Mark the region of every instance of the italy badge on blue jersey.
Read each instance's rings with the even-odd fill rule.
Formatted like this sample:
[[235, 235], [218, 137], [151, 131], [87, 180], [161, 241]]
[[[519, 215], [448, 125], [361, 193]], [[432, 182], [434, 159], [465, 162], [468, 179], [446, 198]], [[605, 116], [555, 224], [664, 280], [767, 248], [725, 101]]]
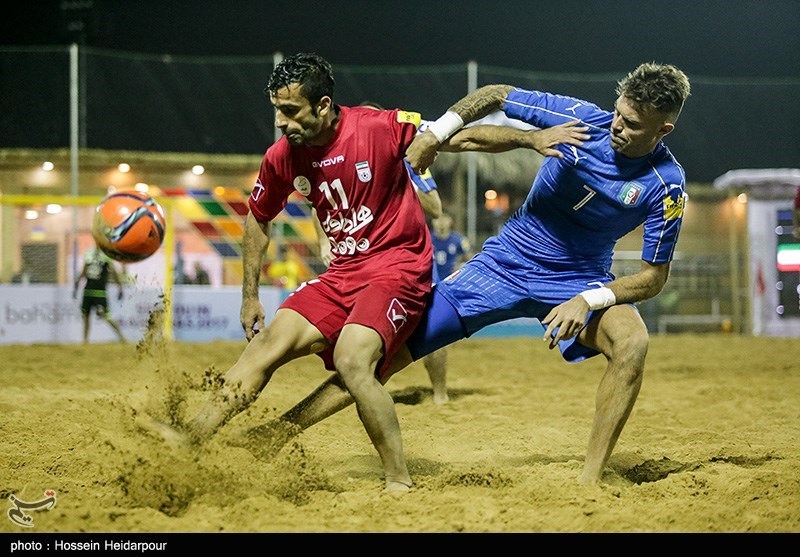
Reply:
[[619, 196], [619, 200], [625, 205], [636, 205], [640, 196], [644, 190], [643, 186], [636, 182], [626, 182], [622, 187]]

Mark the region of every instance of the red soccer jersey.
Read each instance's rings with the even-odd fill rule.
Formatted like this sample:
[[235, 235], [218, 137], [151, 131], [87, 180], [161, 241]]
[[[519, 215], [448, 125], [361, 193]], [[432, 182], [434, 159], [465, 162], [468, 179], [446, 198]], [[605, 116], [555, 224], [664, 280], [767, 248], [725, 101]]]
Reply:
[[419, 271], [430, 267], [432, 255], [430, 236], [419, 201], [409, 179], [403, 161], [406, 149], [416, 134], [420, 115], [396, 110], [380, 111], [359, 107], [337, 107], [340, 111], [340, 119], [334, 136], [326, 146], [292, 146], [284, 136], [266, 151], [258, 178], [249, 200], [250, 211], [259, 222], [271, 220], [285, 207], [289, 195], [296, 190], [311, 202], [331, 242], [335, 258], [329, 270], [351, 273], [381, 269], [385, 272], [404, 269]]
[[794, 201], [794, 209], [796, 210], [800, 210], [800, 187], [798, 187]]

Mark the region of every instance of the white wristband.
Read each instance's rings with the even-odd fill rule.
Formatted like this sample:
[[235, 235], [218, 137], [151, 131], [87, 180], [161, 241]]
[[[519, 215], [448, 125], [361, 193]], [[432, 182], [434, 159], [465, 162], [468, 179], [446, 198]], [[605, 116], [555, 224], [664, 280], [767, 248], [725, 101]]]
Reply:
[[615, 295], [611, 289], [607, 287], [601, 287], [580, 292], [580, 294], [588, 304], [591, 310], [599, 310], [613, 305], [616, 303], [616, 299]]
[[442, 143], [457, 131], [463, 127], [464, 123], [462, 118], [456, 113], [452, 111], [448, 111], [435, 121], [430, 124], [427, 129], [432, 132], [439, 142]]

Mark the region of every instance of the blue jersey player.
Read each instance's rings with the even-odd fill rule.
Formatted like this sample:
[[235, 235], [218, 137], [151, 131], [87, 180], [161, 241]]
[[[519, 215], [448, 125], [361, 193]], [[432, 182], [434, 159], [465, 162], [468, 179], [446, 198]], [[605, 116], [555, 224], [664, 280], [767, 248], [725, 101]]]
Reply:
[[[504, 226], [462, 270], [438, 286], [426, 317], [408, 343], [413, 358], [467, 336], [492, 323], [519, 316], [537, 317], [546, 327], [545, 338], [551, 348], [559, 346], [565, 360], [576, 361], [602, 353], [609, 361], [596, 395], [596, 410], [580, 483], [597, 483], [636, 400], [641, 386], [648, 343], [646, 327], [632, 304], [657, 295], [666, 282], [680, 228], [686, 195], [684, 171], [661, 140], [672, 130], [691, 89], [685, 74], [673, 66], [644, 63], [619, 82], [613, 113], [579, 99], [501, 85], [485, 86], [458, 102], [424, 134], [418, 136], [406, 152], [409, 161], [415, 169], [427, 168], [447, 139], [463, 125], [500, 108], [506, 115], [542, 128], [577, 119], [589, 128], [590, 139], [581, 146], [559, 146], [564, 158], [548, 158], [539, 170], [527, 199]], [[610, 272], [614, 246], [622, 236], [642, 225], [643, 229], [642, 267], [638, 273], [616, 279]]]
[[446, 213], [432, 221], [432, 239], [435, 263], [434, 268], [439, 277], [443, 280], [453, 273], [459, 266], [470, 257], [470, 245], [468, 239], [452, 229], [452, 217]]

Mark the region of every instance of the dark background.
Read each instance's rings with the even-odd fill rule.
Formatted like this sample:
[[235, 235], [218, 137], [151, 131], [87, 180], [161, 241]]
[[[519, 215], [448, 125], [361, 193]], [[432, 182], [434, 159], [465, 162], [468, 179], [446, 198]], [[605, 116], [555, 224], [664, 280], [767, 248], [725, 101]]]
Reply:
[[273, 141], [272, 110], [262, 91], [271, 70], [273, 52], [317, 51], [333, 63], [337, 82], [336, 101], [348, 105], [370, 100], [419, 112], [432, 119], [467, 92], [466, 62], [479, 62], [479, 84], [504, 83], [580, 97], [610, 110], [616, 81], [644, 60], [673, 63], [685, 71], [692, 82], [692, 94], [676, 129], [665, 141], [687, 171], [688, 182], [708, 182], [731, 169], [800, 166], [800, 0], [653, 0], [405, 1], [393, 2], [288, 0], [284, 1], [47, 0], [5, 5], [0, 22], [0, 86], [0, 148], [48, 148], [69, 146], [69, 57], [65, 44], [81, 44], [82, 147], [125, 150], [260, 154]]
[[689, 74], [709, 76], [800, 76], [800, 2], [794, 0], [509, 0], [498, 2], [487, 0], [324, 1], [298, 0], [271, 1], [247, 0], [36, 0], [5, 5], [0, 23], [0, 43], [7, 45], [41, 45], [77, 43], [106, 48], [154, 53], [210, 55], [262, 55], [280, 51], [287, 55], [299, 51], [317, 51], [335, 64], [450, 64], [474, 60], [480, 63], [530, 70], [566, 72], [625, 72], [642, 61], [651, 60], [676, 64]]

